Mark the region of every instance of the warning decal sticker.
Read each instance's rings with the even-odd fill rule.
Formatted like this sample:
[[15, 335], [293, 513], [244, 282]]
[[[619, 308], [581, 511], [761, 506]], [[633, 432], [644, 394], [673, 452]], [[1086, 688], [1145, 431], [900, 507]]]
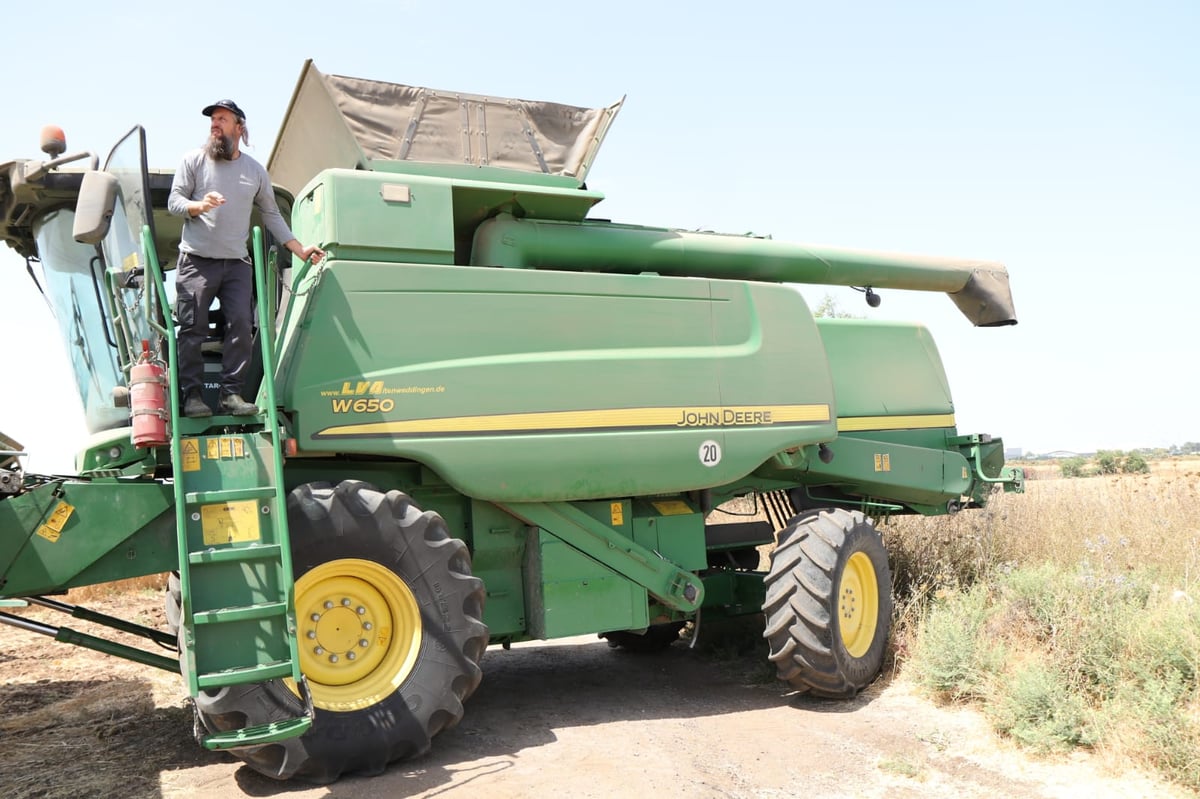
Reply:
[[260, 540], [260, 532], [257, 502], [250, 500], [206, 505], [201, 507], [201, 520], [204, 545], [211, 545], [250, 542]]

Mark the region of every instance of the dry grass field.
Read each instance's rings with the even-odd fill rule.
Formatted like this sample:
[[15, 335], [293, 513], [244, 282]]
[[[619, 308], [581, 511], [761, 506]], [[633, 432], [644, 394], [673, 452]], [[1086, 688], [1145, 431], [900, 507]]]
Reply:
[[[983, 510], [930, 519], [898, 518], [884, 522], [890, 552], [898, 559], [902, 578], [936, 589], [957, 586], [995, 567], [1051, 563], [1064, 567], [1087, 564], [1115, 573], [1124, 570], [1151, 571], [1173, 589], [1191, 591], [1200, 579], [1200, 457], [1155, 461], [1150, 473], [1061, 479], [1056, 465], [1044, 463], [1023, 464], [1028, 476], [1025, 494], [996, 494]], [[921, 586], [899, 585], [902, 593]]]

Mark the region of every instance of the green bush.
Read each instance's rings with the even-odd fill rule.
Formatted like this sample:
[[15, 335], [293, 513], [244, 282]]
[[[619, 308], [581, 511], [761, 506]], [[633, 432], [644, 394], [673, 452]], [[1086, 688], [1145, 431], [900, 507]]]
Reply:
[[1072, 689], [1069, 678], [1061, 669], [1043, 661], [1035, 660], [1015, 668], [1000, 687], [1000, 696], [989, 706], [989, 714], [996, 729], [1039, 752], [1062, 751], [1093, 742], [1095, 736], [1088, 730], [1086, 700]]
[[997, 730], [1036, 750], [1049, 751], [1108, 744], [1184, 786], [1200, 790], [1200, 607], [1184, 592], [1161, 589], [1154, 574], [1115, 567], [1103, 557], [1070, 569], [1049, 564], [992, 571], [979, 582], [957, 591], [949, 589], [928, 607], [914, 635], [913, 655], [905, 667], [918, 682], [942, 699], [978, 701]]
[[1122, 469], [1125, 473], [1136, 474], [1146, 474], [1150, 473], [1150, 466], [1142, 455], [1133, 451], [1127, 455], [1122, 464]]
[[1194, 707], [1196, 686], [1186, 684], [1178, 679], [1150, 676], [1144, 679], [1132, 680], [1122, 686], [1112, 700], [1103, 705], [1097, 717], [1102, 720], [1104, 734], [1123, 739], [1128, 747], [1151, 767], [1175, 782], [1195, 790], [1200, 788], [1200, 725], [1194, 713], [1180, 712], [1187, 707], [1186, 698], [1190, 693]]
[[1061, 473], [1064, 478], [1074, 478], [1083, 477], [1085, 473], [1084, 468], [1087, 462], [1083, 457], [1071, 457], [1060, 462], [1060, 469]]
[[1060, 570], [1051, 564], [1042, 565], [1014, 570], [999, 577], [1000, 599], [1007, 606], [1006, 619], [1010, 629], [1004, 632], [1011, 633], [1013, 625], [1020, 624], [1024, 634], [1042, 642], [1049, 641], [1058, 633], [1065, 610], [1057, 587], [1061, 579]]
[[914, 666], [921, 683], [929, 690], [944, 699], [955, 701], [967, 698], [980, 698], [984, 695], [989, 673], [1004, 659], [1003, 647], [994, 646], [982, 632], [988, 610], [988, 592], [984, 586], [979, 585], [965, 593], [954, 593], [948, 600], [933, 603], [921, 625], [913, 655]]
[[1112, 450], [1101, 450], [1097, 452], [1095, 459], [1098, 473], [1104, 475], [1118, 474], [1121, 470], [1123, 456], [1120, 451]]

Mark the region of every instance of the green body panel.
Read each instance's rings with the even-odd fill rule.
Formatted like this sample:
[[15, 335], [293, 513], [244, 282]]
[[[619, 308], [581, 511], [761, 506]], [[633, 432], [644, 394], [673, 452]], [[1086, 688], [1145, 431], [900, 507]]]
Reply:
[[822, 318], [817, 321], [835, 387], [840, 431], [846, 431], [851, 418], [951, 414], [954, 410], [949, 385], [941, 359], [931, 335], [923, 325], [901, 322]]
[[689, 502], [679, 498], [654, 498], [647, 500], [634, 500], [633, 507], [632, 535], [635, 541], [641, 546], [686, 570], [697, 571], [704, 569], [707, 564], [707, 552], [703, 535], [704, 523], [703, 514]]
[[[528, 528], [524, 523], [489, 503], [470, 501], [470, 526], [450, 527], [452, 534], [471, 543], [473, 574], [483, 580], [486, 592], [484, 619], [493, 640], [517, 640], [527, 637], [526, 578], [526, 549], [530, 542]], [[443, 509], [438, 504], [430, 504], [414, 492], [422, 506]], [[538, 556], [539, 568], [544, 566]]]
[[[785, 286], [724, 281], [330, 261], [315, 284], [293, 305], [282, 339], [280, 391], [302, 451], [402, 457], [425, 463], [463, 494], [493, 501], [554, 501], [671, 492], [724, 484], [748, 474], [776, 451], [833, 439], [833, 391], [819, 334], [801, 295]], [[699, 453], [705, 441], [717, 441], [724, 454], [719, 463], [706, 465]]]
[[386, 162], [379, 163], [383, 171], [371, 172], [332, 169], [324, 172], [304, 190], [295, 207], [293, 230], [302, 241], [321, 241], [326, 250], [340, 259], [364, 259], [388, 262], [446, 264], [466, 261], [477, 225], [498, 213], [532, 214], [542, 218], [579, 222], [604, 195], [576, 187], [571, 179], [554, 176], [533, 175], [491, 168], [409, 164], [391, 174]]
[[529, 609], [529, 637], [547, 639], [610, 630], [641, 628], [648, 624], [647, 592], [643, 587], [583, 554], [562, 540], [542, 530], [532, 530], [526, 550], [526, 602]]
[[[0, 503], [0, 592], [7, 596], [28, 596], [172, 570], [176, 562], [175, 525], [171, 487], [157, 482], [100, 480], [92, 481], [66, 480], [47, 484]], [[51, 518], [58, 511], [61, 524]]]
[[806, 482], [817, 485], [837, 485], [847, 492], [906, 504], [935, 505], [963, 495], [970, 484], [968, 464], [962, 456], [955, 452], [883, 442], [851, 436], [842, 436], [830, 447], [835, 457], [829, 465], [818, 462], [812, 464]]
[[394, 184], [377, 173], [361, 172], [339, 172], [305, 193], [296, 203], [294, 233], [304, 241], [319, 241], [340, 258], [359, 258], [379, 261], [445, 264], [454, 263], [454, 233], [451, 184], [445, 181], [423, 181], [416, 190], [417, 202], [413, 201], [413, 187], [408, 187], [408, 200], [385, 200], [384, 191]]
[[551, 638], [590, 632], [645, 628], [650, 622], [648, 592], [664, 612], [693, 610], [704, 601], [703, 584], [685, 572], [705, 567], [704, 516], [681, 497], [648, 501], [581, 502], [568, 505], [516, 505], [508, 508], [514, 515], [524, 517], [531, 523], [525, 552], [526, 600], [530, 621], [528, 635], [537, 638]]
[[828, 463], [814, 458], [797, 469], [771, 461], [758, 471], [759, 475], [834, 489], [828, 492], [812, 491], [814, 501], [825, 495], [835, 504], [850, 495], [906, 505], [923, 513], [935, 512], [968, 492], [972, 480], [966, 459], [947, 442], [955, 434], [953, 405], [949, 386], [938, 350], [926, 328], [918, 324], [847, 319], [817, 319], [836, 390], [839, 437], [827, 445], [833, 459]]
[[702, 584], [693, 574], [634, 541], [631, 512], [629, 500], [598, 503], [515, 503], [501, 506], [506, 512], [563, 541], [575, 550], [646, 590], [660, 602], [676, 610], [693, 611], [703, 602]]

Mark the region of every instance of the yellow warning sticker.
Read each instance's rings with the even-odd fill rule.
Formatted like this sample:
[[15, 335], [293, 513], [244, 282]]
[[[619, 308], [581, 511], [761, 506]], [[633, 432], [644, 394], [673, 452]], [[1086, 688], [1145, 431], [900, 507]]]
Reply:
[[623, 507], [623, 502], [610, 502], [611, 524], [614, 527], [623, 526], [624, 522]]
[[74, 511], [74, 507], [61, 500], [47, 519], [45, 523], [38, 528], [37, 534], [50, 542], [57, 542], [66, 523]]
[[201, 506], [201, 520], [204, 545], [210, 545], [250, 542], [261, 539], [257, 504], [254, 500], [242, 501]]
[[194, 439], [186, 439], [181, 442], [181, 451], [184, 471], [198, 471], [201, 467], [201, 461], [199, 447], [199, 443]]
[[233, 451], [235, 459], [245, 457], [245, 441], [240, 438], [235, 438], [233, 441]]
[[876, 453], [874, 456], [875, 472], [883, 472], [890, 471], [890, 453]]
[[656, 510], [661, 514], [665, 516], [680, 515], [685, 515], [693, 512], [688, 504], [680, 500], [672, 500], [670, 501], [656, 501], [651, 503]]
[[965, 480], [969, 479], [969, 473], [968, 468], [964, 466], [962, 469], [962, 479]]
[[220, 440], [220, 456], [224, 459], [232, 458], [232, 439], [223, 436]]
[[206, 448], [206, 458], [210, 460], [219, 460], [219, 441], [215, 438], [209, 438], [205, 440]]

